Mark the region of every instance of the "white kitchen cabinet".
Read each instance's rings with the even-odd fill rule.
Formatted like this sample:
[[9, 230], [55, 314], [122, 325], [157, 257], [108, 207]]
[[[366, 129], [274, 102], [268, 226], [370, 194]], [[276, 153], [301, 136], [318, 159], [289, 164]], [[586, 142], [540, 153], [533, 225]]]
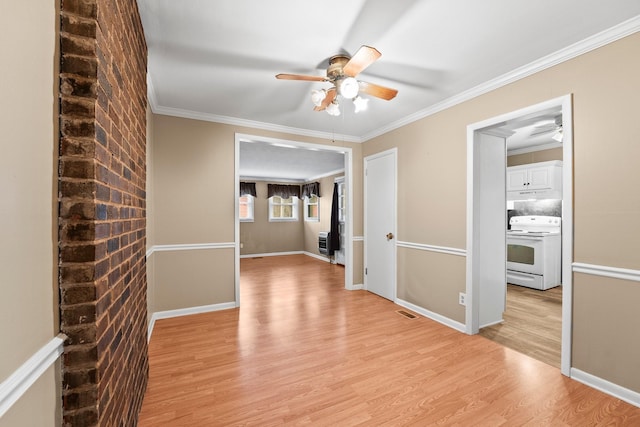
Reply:
[[562, 199], [562, 161], [550, 161], [516, 166], [507, 168], [507, 200], [538, 199]]

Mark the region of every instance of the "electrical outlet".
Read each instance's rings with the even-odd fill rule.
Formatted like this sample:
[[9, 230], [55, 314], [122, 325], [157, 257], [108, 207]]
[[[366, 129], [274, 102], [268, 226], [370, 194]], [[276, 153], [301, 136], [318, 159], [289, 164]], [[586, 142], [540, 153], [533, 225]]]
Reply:
[[240, 247], [242, 250], [243, 246], [243, 243], [240, 243]]
[[466, 304], [466, 294], [461, 292], [459, 294], [459, 304], [465, 306]]

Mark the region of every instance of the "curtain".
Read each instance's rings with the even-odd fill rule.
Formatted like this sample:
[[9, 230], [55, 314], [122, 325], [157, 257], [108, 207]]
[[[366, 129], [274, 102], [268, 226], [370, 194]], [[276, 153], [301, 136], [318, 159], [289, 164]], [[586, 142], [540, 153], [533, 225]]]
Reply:
[[320, 183], [318, 182], [314, 182], [312, 183], [304, 184], [302, 187], [302, 194], [301, 198], [307, 197], [311, 197], [313, 195], [320, 197]]
[[330, 226], [328, 255], [330, 256], [334, 255], [335, 252], [340, 250], [339, 222], [339, 204], [338, 183], [334, 183], [333, 196], [332, 201]]
[[239, 183], [240, 187], [240, 194], [239, 192], [240, 197], [244, 196], [245, 195], [250, 195], [254, 197], [256, 197], [256, 184], [254, 183], [245, 182], [241, 182]]
[[278, 196], [284, 199], [288, 199], [290, 197], [295, 196], [300, 198], [300, 185], [288, 185], [272, 184], [268, 184], [268, 194], [267, 198], [270, 198], [274, 196]]

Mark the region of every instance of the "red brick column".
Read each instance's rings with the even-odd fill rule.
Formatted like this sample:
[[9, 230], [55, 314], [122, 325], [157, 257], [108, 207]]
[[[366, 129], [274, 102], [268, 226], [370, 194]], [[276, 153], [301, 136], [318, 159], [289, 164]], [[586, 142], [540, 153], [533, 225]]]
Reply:
[[61, 0], [60, 75], [59, 244], [60, 319], [62, 331], [68, 336], [63, 357], [63, 409], [64, 425], [92, 426], [135, 425], [144, 394], [148, 377], [145, 249], [146, 115], [146, 46], [135, 0]]

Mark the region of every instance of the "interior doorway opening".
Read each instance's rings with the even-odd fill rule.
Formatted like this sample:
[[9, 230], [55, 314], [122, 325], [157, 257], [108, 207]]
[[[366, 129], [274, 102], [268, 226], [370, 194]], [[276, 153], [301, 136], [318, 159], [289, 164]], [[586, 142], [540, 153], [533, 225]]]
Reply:
[[[339, 171], [343, 177], [343, 187], [345, 191], [344, 206], [343, 205], [344, 223], [343, 227], [344, 235], [344, 249], [343, 253], [344, 271], [344, 287], [349, 290], [354, 289], [353, 282], [353, 203], [352, 152], [351, 148], [308, 143], [296, 141], [243, 134], [235, 134], [235, 141], [235, 253], [235, 299], [237, 308], [241, 305], [240, 292], [240, 228], [239, 201], [240, 165], [240, 148], [242, 143], [257, 144], [262, 144], [280, 148], [303, 152], [307, 154], [320, 156], [324, 153], [333, 154], [339, 154], [342, 158]], [[320, 191], [329, 195], [333, 189], [325, 188]]]
[[466, 331], [470, 334], [477, 334], [480, 328], [503, 322], [503, 316], [507, 294], [506, 266], [507, 262], [506, 249], [507, 218], [506, 207], [506, 170], [507, 138], [513, 134], [513, 127], [533, 123], [550, 114], [561, 114], [563, 139], [561, 147], [564, 166], [561, 173], [562, 187], [562, 265], [561, 269], [562, 291], [561, 361], [560, 368], [563, 375], [570, 375], [571, 326], [571, 297], [572, 293], [571, 270], [573, 254], [572, 217], [572, 155], [573, 149], [571, 95], [561, 97], [468, 126], [467, 141], [467, 282]]

